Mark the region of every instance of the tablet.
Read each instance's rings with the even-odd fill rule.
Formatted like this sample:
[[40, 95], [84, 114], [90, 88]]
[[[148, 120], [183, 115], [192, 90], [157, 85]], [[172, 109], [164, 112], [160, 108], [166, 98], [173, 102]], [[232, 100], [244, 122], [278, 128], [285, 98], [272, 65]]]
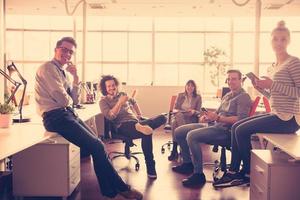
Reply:
[[247, 73], [246, 75], [251, 81], [258, 80], [260, 79], [252, 72]]

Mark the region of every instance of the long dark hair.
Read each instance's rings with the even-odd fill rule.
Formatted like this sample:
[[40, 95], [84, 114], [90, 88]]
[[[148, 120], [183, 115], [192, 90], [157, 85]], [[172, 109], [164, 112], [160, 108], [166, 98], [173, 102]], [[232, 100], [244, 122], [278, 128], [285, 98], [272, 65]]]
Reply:
[[103, 75], [100, 81], [99, 85], [101, 93], [102, 93], [105, 97], [108, 93], [106, 89], [106, 84], [105, 86], [106, 81], [112, 80], [114, 81], [116, 86], [118, 87], [119, 85], [119, 81], [114, 76], [110, 75]]
[[[185, 83], [185, 87], [190, 84], [193, 85], [194, 89], [193, 93], [193, 97], [196, 97], [198, 95], [197, 92], [197, 86], [194, 80], [188, 80], [186, 84]], [[187, 92], [185, 88], [185, 93], [187, 96]]]

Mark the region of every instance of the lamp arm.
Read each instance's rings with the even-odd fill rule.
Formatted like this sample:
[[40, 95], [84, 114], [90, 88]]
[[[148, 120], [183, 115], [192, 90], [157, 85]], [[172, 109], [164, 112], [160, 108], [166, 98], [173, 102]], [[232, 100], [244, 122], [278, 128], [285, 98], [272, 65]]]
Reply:
[[7, 69], [8, 67], [8, 69], [13, 67], [13, 68], [16, 72], [18, 76], [24, 85], [28, 83], [27, 82], [23, 77], [15, 65], [13, 61], [10, 65], [8, 65]]
[[17, 85], [21, 85], [22, 84], [14, 80], [7, 74], [1, 69], [0, 68], [0, 73], [9, 81], [15, 86], [17, 87]]
[[27, 81], [25, 81], [24, 84], [24, 89], [23, 90], [21, 99], [19, 105], [20, 120], [21, 122], [22, 120], [22, 111], [24, 99], [27, 85]]
[[14, 97], [18, 89], [21, 85], [22, 84], [17, 84], [15, 87], [15, 88], [8, 99], [7, 99], [6, 103], [8, 104]]
[[0, 68], [0, 72], [5, 78], [6, 79], [10, 82], [15, 86], [15, 88], [11, 95], [10, 96], [6, 101], [5, 103], [8, 103], [6, 104], [10, 103], [10, 102], [13, 98], [15, 95], [15, 94], [20, 86], [21, 86], [21, 83], [18, 82], [14, 80], [7, 74], [1, 69]]

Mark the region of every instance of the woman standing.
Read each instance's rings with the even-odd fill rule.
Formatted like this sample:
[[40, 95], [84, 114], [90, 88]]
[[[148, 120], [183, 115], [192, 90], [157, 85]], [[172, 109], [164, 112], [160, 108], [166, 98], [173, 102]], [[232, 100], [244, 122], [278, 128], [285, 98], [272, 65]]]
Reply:
[[[250, 139], [252, 134], [259, 133], [278, 133], [282, 134], [287, 133], [293, 133], [299, 129], [300, 119], [300, 108], [299, 104], [300, 88], [300, 60], [296, 57], [292, 56], [287, 52], [287, 48], [290, 42], [290, 31], [285, 26], [284, 21], [280, 21], [275, 29], [271, 32], [271, 44], [276, 56], [276, 62], [273, 66], [273, 73], [271, 77], [261, 77], [264, 79], [258, 80], [254, 80], [252, 83], [255, 88], [262, 89], [269, 91], [270, 95], [271, 113], [250, 117], [235, 123], [232, 128], [232, 153], [231, 164], [229, 172], [223, 176], [220, 180], [215, 182], [213, 186], [220, 187], [225, 187], [246, 184], [250, 183], [250, 156], [251, 146]], [[240, 169], [241, 159], [243, 162], [243, 166], [241, 170]]]
[[174, 119], [172, 122], [172, 126], [173, 148], [169, 157], [168, 155], [168, 160], [172, 161], [177, 159], [178, 158], [178, 154], [177, 147], [178, 145], [176, 141], [174, 141], [174, 130], [178, 127], [185, 124], [193, 123], [198, 122], [198, 117], [202, 103], [202, 101], [201, 97], [197, 92], [197, 88], [196, 84], [194, 80], [188, 80], [185, 86], [185, 92], [181, 93], [179, 93], [176, 101], [174, 110], [175, 116], [174, 114]]

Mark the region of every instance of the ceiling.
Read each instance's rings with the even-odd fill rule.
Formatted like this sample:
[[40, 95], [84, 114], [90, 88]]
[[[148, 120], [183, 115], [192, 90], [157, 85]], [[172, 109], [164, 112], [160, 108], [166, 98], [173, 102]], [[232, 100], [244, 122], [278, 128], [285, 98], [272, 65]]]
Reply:
[[[200, 16], [204, 16], [211, 17], [216, 16], [220, 17], [229, 16], [255, 16], [255, 10], [256, 2], [261, 1], [262, 3], [262, 16], [300, 16], [300, 0], [234, 0], [239, 4], [249, 1], [246, 5], [241, 7], [234, 4], [232, 0], [85, 0], [87, 3], [87, 15], [112, 16], [173, 16], [183, 16], [187, 17]], [[83, 0], [6, 0], [6, 14], [21, 14], [44, 15], [66, 15], [65, 2], [66, 1], [70, 12], [72, 11], [79, 2]], [[82, 15], [82, 3], [80, 3], [74, 14], [77, 15]]]

